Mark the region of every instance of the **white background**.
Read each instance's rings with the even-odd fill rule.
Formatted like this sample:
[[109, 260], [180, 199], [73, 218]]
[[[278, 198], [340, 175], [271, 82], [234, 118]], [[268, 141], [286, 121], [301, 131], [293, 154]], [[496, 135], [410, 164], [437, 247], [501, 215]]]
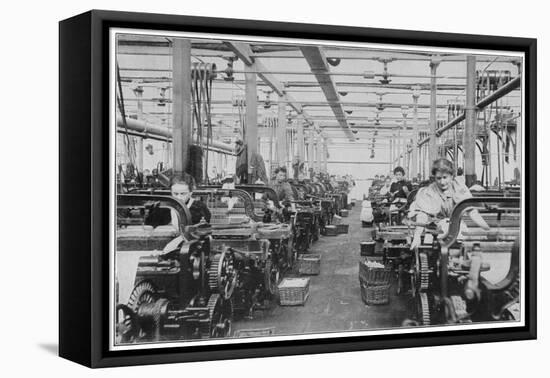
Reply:
[[0, 374], [5, 377], [20, 376], [120, 376], [143, 377], [160, 376], [279, 377], [283, 375], [383, 377], [398, 375], [433, 377], [497, 376], [516, 377], [547, 368], [548, 328], [543, 320], [550, 300], [543, 298], [550, 277], [541, 275], [546, 264], [544, 235], [549, 223], [542, 214], [549, 212], [548, 202], [542, 196], [550, 181], [543, 173], [538, 177], [539, 199], [539, 283], [539, 341], [533, 341], [332, 354], [109, 369], [93, 371], [57, 357], [58, 256], [58, 21], [94, 8], [105, 9], [254, 19], [447, 32], [461, 32], [538, 38], [539, 168], [549, 163], [543, 152], [550, 140], [544, 110], [550, 84], [544, 68], [549, 66], [548, 53], [550, 34], [548, 14], [542, 2], [522, 1], [370, 1], [305, 2], [282, 0], [240, 2], [227, 0], [189, 1], [112, 1], [95, 0], [56, 4], [52, 2], [10, 1], [3, 5], [1, 28], [0, 82], [2, 142], [0, 160], [2, 176], [2, 207], [0, 228], [2, 257], [0, 321]]

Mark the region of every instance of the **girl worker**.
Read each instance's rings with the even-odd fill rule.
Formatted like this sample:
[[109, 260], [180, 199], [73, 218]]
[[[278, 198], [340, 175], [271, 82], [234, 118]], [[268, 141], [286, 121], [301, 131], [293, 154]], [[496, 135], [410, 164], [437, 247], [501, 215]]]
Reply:
[[[442, 228], [446, 231], [449, 218], [455, 205], [465, 199], [473, 197], [471, 193], [467, 187], [455, 180], [453, 165], [449, 160], [442, 158], [433, 162], [431, 173], [435, 180], [426, 187], [419, 189], [415, 199], [410, 207], [408, 217], [416, 220], [416, 223], [425, 224], [434, 221]], [[474, 209], [469, 212], [470, 219], [485, 230], [491, 229], [476, 209]], [[414, 233], [414, 237], [411, 246], [412, 250], [420, 245], [420, 238], [425, 227], [417, 226]]]

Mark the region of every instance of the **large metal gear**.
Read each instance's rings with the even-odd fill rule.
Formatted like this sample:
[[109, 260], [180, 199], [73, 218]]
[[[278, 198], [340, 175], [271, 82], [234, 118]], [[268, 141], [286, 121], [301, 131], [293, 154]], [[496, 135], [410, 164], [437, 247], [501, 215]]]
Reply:
[[135, 286], [130, 295], [127, 305], [121, 305], [117, 306], [117, 333], [120, 332], [119, 336], [121, 342], [131, 342], [146, 335], [139, 321], [137, 314], [140, 307], [144, 304], [150, 304], [155, 302], [157, 298], [157, 290], [151, 282], [147, 281], [141, 281]]
[[135, 286], [130, 295], [128, 302], [128, 307], [136, 312], [141, 304], [148, 303], [153, 303], [156, 299], [157, 293], [156, 289], [152, 283], [148, 281], [141, 281]]
[[207, 320], [201, 324], [201, 338], [222, 338], [230, 335], [233, 315], [233, 308], [230, 300], [225, 300], [217, 293], [211, 295], [207, 305], [209, 316]]
[[415, 252], [415, 263], [414, 268], [411, 275], [411, 288], [413, 297], [417, 296], [420, 292], [427, 292], [431, 288], [432, 284], [433, 270], [429, 268], [429, 263], [427, 253], [423, 252]]
[[119, 344], [130, 343], [135, 341], [139, 334], [139, 327], [136, 316], [135, 312], [128, 306], [123, 304], [116, 305], [116, 343]]
[[271, 258], [267, 258], [264, 270], [264, 286], [267, 292], [272, 295], [276, 294], [278, 284], [281, 276], [278, 264], [274, 263]]
[[425, 292], [420, 292], [417, 296], [417, 317], [419, 324], [425, 326], [433, 324], [434, 316], [434, 308], [433, 304], [434, 304], [432, 296]]
[[235, 261], [233, 252], [226, 247], [221, 253], [217, 254], [212, 257], [208, 273], [208, 281], [209, 287], [212, 292], [218, 293], [226, 300], [230, 299], [234, 291], [237, 281], [237, 271], [235, 268]]
[[420, 291], [427, 291], [431, 284], [430, 277], [431, 279], [431, 271], [428, 264], [428, 255], [424, 252], [419, 252], [419, 257], [420, 271], [419, 269], [420, 276], [420, 280], [419, 285]]

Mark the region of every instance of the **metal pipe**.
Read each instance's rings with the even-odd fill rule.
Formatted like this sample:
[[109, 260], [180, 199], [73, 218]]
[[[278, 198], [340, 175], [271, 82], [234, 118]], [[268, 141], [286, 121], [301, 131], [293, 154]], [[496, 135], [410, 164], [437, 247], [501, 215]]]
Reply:
[[[497, 99], [502, 97], [506, 95], [520, 86], [521, 82], [521, 77], [516, 77], [503, 86], [481, 100], [476, 104], [477, 109], [480, 111], [492, 103]], [[465, 114], [463, 113], [455, 118], [445, 125], [437, 130], [438, 136], [445, 131], [453, 127], [465, 119]], [[430, 140], [430, 136], [425, 138], [419, 142], [419, 146], [426, 143]]]
[[327, 164], [353, 164], [368, 165], [372, 164], [391, 165], [391, 162], [383, 161], [341, 161], [334, 160], [330, 161], [327, 161]]
[[[261, 74], [295, 75], [313, 75], [312, 71], [258, 71], [252, 73]], [[141, 68], [128, 67], [119, 69], [122, 71], [137, 72], [171, 72], [171, 69], [145, 67]], [[386, 74], [382, 73], [371, 73], [370, 76], [383, 77], [387, 76], [405, 78], [430, 78], [430, 76], [424, 75], [411, 75], [390, 73]], [[354, 76], [363, 77], [367, 74], [363, 72], [328, 72], [325, 74], [332, 76]], [[438, 78], [446, 79], [461, 80], [466, 78], [462, 76], [439, 76]], [[232, 74], [243, 74], [247, 71], [239, 70], [233, 70]], [[223, 74], [224, 70], [215, 72], [218, 74]]]
[[[126, 118], [128, 130], [132, 131], [134, 135], [139, 135], [146, 139], [150, 138], [153, 139], [167, 141], [172, 141], [172, 132], [168, 129], [164, 127], [142, 121], [140, 121], [130, 118]], [[213, 147], [228, 153], [232, 153], [233, 150], [231, 145], [214, 140], [210, 141], [210, 143]], [[118, 127], [125, 127], [121, 116], [117, 116], [116, 123]], [[206, 144], [206, 138], [203, 138], [203, 144]]]
[[482, 110], [496, 100], [506, 95], [512, 91], [520, 87], [521, 83], [521, 75], [511, 80], [507, 83], [499, 88], [491, 94], [486, 97], [478, 102], [476, 106], [478, 110]]

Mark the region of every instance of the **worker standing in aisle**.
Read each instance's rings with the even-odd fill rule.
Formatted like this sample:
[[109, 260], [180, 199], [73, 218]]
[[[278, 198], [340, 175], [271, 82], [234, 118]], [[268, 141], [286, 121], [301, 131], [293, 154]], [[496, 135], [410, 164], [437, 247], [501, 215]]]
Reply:
[[247, 149], [242, 140], [238, 139], [235, 142], [235, 153], [237, 157], [236, 162], [235, 170], [236, 180], [238, 184], [242, 183], [244, 184], [248, 182], [248, 158]]

